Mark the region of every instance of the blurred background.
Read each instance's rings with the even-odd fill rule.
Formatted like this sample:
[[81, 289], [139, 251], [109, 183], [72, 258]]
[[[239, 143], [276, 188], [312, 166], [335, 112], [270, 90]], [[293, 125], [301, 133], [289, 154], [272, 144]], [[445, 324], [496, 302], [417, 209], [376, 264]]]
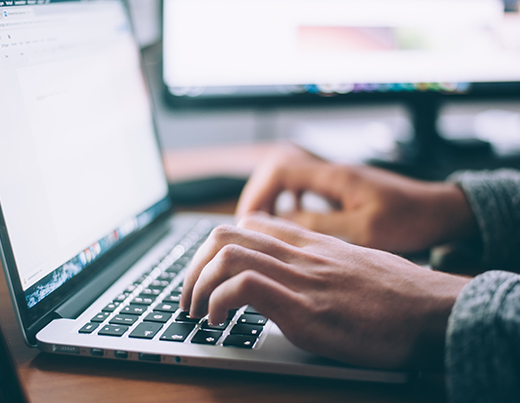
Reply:
[[[456, 169], [517, 166], [520, 149], [520, 19], [518, 0], [407, 1], [403, 0], [361, 2], [332, 0], [299, 2], [294, 0], [273, 1], [205, 0], [128, 0], [140, 43], [155, 104], [160, 139], [165, 151], [179, 158], [197, 149], [269, 143], [284, 140], [294, 141], [324, 157], [339, 162], [368, 162], [425, 179], [441, 179]], [[296, 30], [298, 51], [283, 51], [290, 37], [293, 45]], [[356, 10], [356, 20], [344, 19], [348, 10]], [[413, 8], [424, 3], [426, 12]], [[200, 177], [212, 175], [201, 171]]]

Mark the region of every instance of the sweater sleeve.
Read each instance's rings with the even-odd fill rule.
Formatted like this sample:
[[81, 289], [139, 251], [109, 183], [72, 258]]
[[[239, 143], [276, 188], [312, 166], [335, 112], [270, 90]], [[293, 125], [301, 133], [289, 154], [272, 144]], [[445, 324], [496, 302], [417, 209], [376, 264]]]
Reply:
[[447, 179], [459, 185], [465, 194], [479, 226], [482, 244], [482, 251], [481, 262], [484, 266], [508, 268], [520, 262], [520, 171], [503, 169], [497, 171], [469, 172], [458, 172]]
[[477, 403], [484, 402], [503, 403], [520, 401], [520, 275], [499, 271], [491, 271], [478, 276], [465, 286], [459, 295], [449, 318], [446, 339], [446, 382], [451, 403], [468, 402]]

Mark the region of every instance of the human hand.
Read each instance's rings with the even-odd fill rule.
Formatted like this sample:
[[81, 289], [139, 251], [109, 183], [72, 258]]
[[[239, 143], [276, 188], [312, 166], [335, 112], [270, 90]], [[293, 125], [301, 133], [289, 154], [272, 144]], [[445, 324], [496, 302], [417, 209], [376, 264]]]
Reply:
[[358, 245], [396, 252], [416, 252], [439, 244], [466, 239], [477, 233], [477, 225], [463, 193], [456, 185], [448, 183], [430, 183], [411, 179], [376, 168], [365, 166], [350, 166], [328, 163], [294, 146], [286, 145], [264, 162], [254, 173], [245, 188], [239, 201], [236, 214], [239, 218], [252, 211], [261, 211], [274, 214], [277, 197], [285, 190], [291, 191], [298, 200], [305, 191], [311, 191], [328, 199], [335, 207], [332, 211], [324, 213], [305, 211], [297, 204], [297, 209], [283, 217], [313, 230], [338, 237]]
[[351, 245], [339, 239], [310, 231], [288, 221], [257, 213], [243, 218], [237, 227], [225, 226], [216, 228], [194, 257], [184, 282], [181, 309], [190, 311], [191, 317], [201, 317], [209, 313], [209, 322], [218, 323], [225, 321], [228, 310], [250, 304], [260, 313], [274, 321], [290, 341], [297, 346], [321, 355], [356, 365], [385, 368], [426, 367], [443, 356], [442, 352], [447, 320], [458, 293], [469, 280], [464, 278], [422, 268], [400, 257], [384, 252]]

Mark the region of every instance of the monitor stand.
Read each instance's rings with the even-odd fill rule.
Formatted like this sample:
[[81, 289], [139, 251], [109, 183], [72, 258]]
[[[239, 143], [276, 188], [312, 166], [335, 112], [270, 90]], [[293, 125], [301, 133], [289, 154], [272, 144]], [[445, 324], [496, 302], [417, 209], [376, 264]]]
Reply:
[[415, 134], [411, 141], [399, 144], [394, 161], [371, 161], [371, 164], [395, 171], [410, 176], [427, 180], [442, 180], [452, 172], [462, 169], [482, 169], [497, 165], [490, 143], [474, 138], [455, 140], [448, 140], [440, 135], [437, 123], [442, 103], [441, 97], [434, 93], [422, 93], [417, 95], [412, 94], [406, 104], [410, 113], [410, 118]]

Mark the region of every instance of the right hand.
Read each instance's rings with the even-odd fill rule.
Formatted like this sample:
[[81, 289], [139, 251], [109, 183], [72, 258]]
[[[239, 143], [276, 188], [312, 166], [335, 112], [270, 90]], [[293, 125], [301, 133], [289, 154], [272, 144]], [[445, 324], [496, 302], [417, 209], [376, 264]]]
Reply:
[[469, 238], [477, 233], [477, 226], [464, 194], [456, 185], [449, 183], [431, 183], [411, 179], [376, 168], [365, 166], [348, 166], [329, 163], [318, 158], [293, 145], [285, 145], [256, 169], [244, 190], [238, 204], [237, 213], [238, 219], [250, 212], [261, 211], [274, 215], [276, 201], [281, 192], [290, 190], [298, 200], [304, 192], [311, 191], [328, 199], [335, 207], [333, 211], [325, 213], [310, 212], [298, 208], [283, 217], [318, 232], [335, 236], [359, 245], [396, 252], [416, 252], [440, 244]]

